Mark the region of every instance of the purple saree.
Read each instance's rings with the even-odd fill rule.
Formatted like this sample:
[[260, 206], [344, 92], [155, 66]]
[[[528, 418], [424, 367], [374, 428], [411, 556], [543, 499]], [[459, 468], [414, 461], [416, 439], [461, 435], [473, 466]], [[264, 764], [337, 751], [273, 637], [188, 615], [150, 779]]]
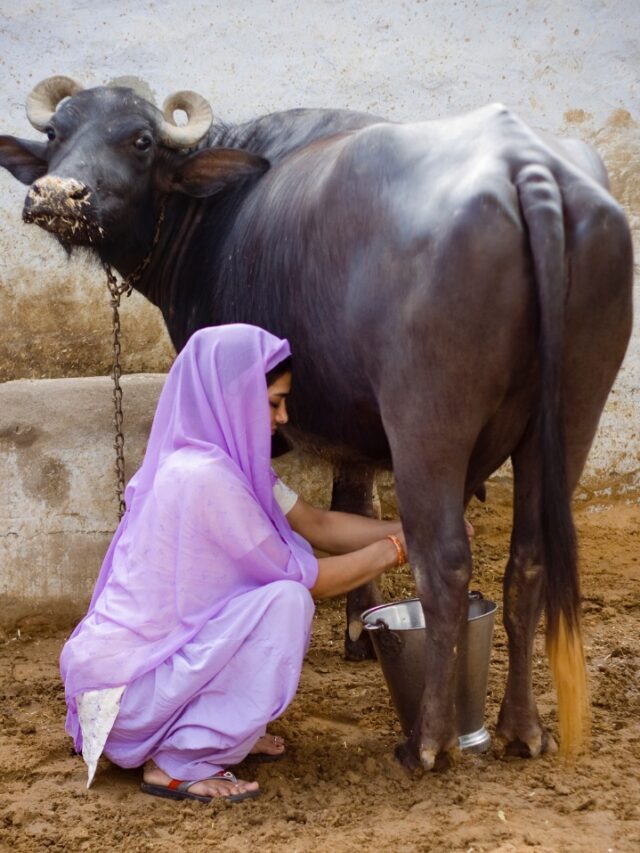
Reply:
[[289, 344], [254, 326], [232, 325], [197, 331], [176, 359], [160, 397], [143, 463], [126, 489], [127, 510], [108, 549], [88, 611], [62, 650], [61, 665], [68, 708], [66, 729], [80, 750], [84, 740], [78, 714], [79, 699], [88, 692], [124, 687], [120, 707], [103, 750], [119, 766], [134, 767], [151, 758], [173, 778], [203, 779], [244, 758], [270, 721], [282, 713], [295, 694], [314, 610], [309, 590], [317, 578], [317, 562], [306, 542], [293, 532], [273, 496], [274, 475], [270, 463], [271, 438], [265, 374], [289, 354]]

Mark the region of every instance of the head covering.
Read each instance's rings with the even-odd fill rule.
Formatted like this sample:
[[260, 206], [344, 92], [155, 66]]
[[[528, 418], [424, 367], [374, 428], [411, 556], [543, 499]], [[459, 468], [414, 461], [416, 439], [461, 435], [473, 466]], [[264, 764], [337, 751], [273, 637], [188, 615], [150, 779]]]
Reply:
[[143, 465], [132, 478], [125, 492], [127, 508], [105, 557], [88, 612], [63, 649], [61, 667], [68, 703], [80, 692], [122, 685], [149, 671], [178, 650], [235, 597], [276, 580], [295, 580], [311, 589], [317, 577], [317, 561], [307, 543], [294, 533], [273, 497], [274, 474], [270, 464], [271, 432], [265, 374], [290, 354], [288, 343], [254, 326], [237, 324], [204, 329], [193, 335], [172, 366], [157, 406]]

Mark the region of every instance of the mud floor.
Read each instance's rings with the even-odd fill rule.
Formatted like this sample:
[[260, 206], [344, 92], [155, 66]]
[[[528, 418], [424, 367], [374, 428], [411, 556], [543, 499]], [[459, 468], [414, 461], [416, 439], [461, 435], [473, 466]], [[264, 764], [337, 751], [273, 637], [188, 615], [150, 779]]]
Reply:
[[[591, 682], [594, 725], [591, 753], [570, 770], [550, 756], [534, 761], [503, 759], [493, 750], [482, 756], [466, 756], [447, 771], [410, 780], [391, 756], [401, 735], [376, 663], [350, 664], [342, 659], [342, 603], [324, 604], [318, 608], [313, 639], [296, 701], [271, 730], [287, 737], [288, 757], [279, 763], [240, 767], [243, 777], [257, 777], [264, 792], [260, 800], [232, 806], [179, 803], [149, 797], [138, 791], [139, 774], [102, 763], [92, 790], [86, 791], [83, 760], [73, 755], [63, 730], [64, 702], [56, 662], [65, 634], [37, 620], [0, 644], [0, 849], [20, 851], [322, 851], [575, 851], [633, 851], [640, 849], [640, 510], [638, 502], [597, 503], [585, 496], [575, 510], [581, 537], [586, 640]], [[498, 484], [490, 487], [487, 504], [471, 507], [470, 516], [476, 527], [474, 587], [499, 600], [510, 518], [507, 491]], [[494, 640], [487, 719], [492, 730], [506, 675], [505, 635], [499, 623]], [[555, 725], [555, 706], [541, 636], [537, 640], [534, 677], [541, 712], [552, 729]], [[412, 595], [409, 573], [389, 576], [383, 581], [387, 598]]]

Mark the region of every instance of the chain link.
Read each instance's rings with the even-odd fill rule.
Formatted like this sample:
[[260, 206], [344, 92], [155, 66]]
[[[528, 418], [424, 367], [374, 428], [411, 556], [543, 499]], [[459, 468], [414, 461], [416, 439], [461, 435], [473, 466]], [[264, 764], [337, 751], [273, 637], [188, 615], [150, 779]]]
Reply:
[[120, 303], [122, 295], [130, 296], [134, 286], [139, 280], [150, 262], [152, 254], [158, 242], [161, 228], [165, 214], [165, 203], [163, 199], [160, 210], [152, 245], [146, 257], [132, 273], [119, 283], [110, 265], [103, 261], [103, 267], [106, 274], [112, 312], [112, 331], [113, 361], [111, 374], [113, 381], [114, 425], [115, 433], [113, 446], [116, 452], [115, 468], [117, 481], [116, 494], [118, 505], [118, 519], [120, 520], [126, 511], [126, 504], [124, 499], [125, 483], [125, 467], [122, 399], [123, 393], [120, 383], [122, 372], [120, 363], [121, 349]]

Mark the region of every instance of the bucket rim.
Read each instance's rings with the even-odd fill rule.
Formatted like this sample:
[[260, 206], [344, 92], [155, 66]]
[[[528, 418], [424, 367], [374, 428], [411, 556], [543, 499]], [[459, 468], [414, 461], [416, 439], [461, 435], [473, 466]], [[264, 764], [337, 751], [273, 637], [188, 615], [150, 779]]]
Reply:
[[[365, 630], [373, 631], [381, 629], [379, 625], [365, 622], [365, 618], [382, 610], [402, 604], [421, 603], [419, 598], [415, 597], [410, 599], [403, 599], [374, 606], [362, 612], [360, 619]], [[467, 623], [475, 621], [496, 613], [498, 608], [498, 603], [484, 597], [473, 601], [482, 601], [492, 606], [486, 612], [475, 616], [468, 617]], [[416, 627], [396, 628], [393, 631], [425, 631], [424, 625]]]

